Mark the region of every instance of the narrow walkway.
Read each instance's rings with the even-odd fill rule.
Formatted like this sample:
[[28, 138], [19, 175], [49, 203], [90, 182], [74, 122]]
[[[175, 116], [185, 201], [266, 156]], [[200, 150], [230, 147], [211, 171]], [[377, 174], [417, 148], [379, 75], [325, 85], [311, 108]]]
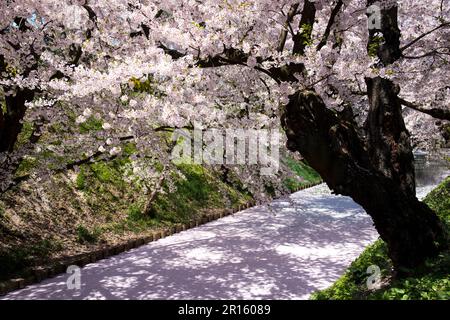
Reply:
[[324, 184], [294, 194], [287, 198], [274, 201], [270, 206], [258, 206], [174, 235], [84, 267], [81, 271], [81, 290], [68, 289], [66, 283], [69, 274], [64, 274], [6, 295], [3, 299], [307, 299], [312, 292], [327, 287], [341, 275], [349, 264], [378, 236], [372, 225], [372, 221], [362, 208], [346, 197], [332, 195]]

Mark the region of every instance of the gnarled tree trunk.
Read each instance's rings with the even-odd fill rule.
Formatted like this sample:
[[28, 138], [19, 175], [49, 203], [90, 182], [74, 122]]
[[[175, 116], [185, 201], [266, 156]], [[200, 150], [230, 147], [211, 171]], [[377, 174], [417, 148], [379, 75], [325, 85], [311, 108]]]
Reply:
[[21, 89], [13, 96], [5, 96], [6, 112], [0, 111], [0, 152], [11, 152], [13, 149], [22, 128], [22, 121], [25, 115], [26, 109], [25, 103], [33, 100], [35, 92], [28, 89]]
[[407, 132], [401, 116], [401, 107], [396, 100], [397, 96], [394, 86], [388, 80], [376, 78], [368, 80], [371, 107], [367, 122], [367, 139], [361, 136], [354, 122], [327, 108], [321, 98], [314, 91], [301, 91], [291, 96], [282, 118], [282, 124], [286, 131], [289, 149], [300, 152], [334, 192], [351, 197], [366, 210], [373, 220], [374, 224], [382, 239], [387, 243], [389, 254], [397, 270], [401, 271], [422, 264], [426, 258], [434, 256], [446, 246], [446, 232], [436, 214], [426, 205], [418, 200], [415, 195], [413, 163]]

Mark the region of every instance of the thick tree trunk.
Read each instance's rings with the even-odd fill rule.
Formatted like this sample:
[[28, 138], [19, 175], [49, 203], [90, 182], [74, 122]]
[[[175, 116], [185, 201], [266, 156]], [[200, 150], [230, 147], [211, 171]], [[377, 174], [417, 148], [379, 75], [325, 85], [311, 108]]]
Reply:
[[[373, 51], [369, 48], [372, 46], [381, 63], [386, 66], [398, 60], [402, 55], [400, 48], [400, 41], [401, 33], [398, 24], [398, 5], [394, 5], [387, 9], [382, 9], [381, 14], [380, 29], [370, 28], [369, 30], [369, 39], [367, 48], [369, 55]], [[377, 5], [378, 0], [367, 0], [367, 6]], [[382, 35], [382, 39], [380, 39], [380, 32]]]
[[369, 111], [365, 125], [367, 134], [367, 146], [370, 159], [374, 167], [384, 175], [397, 183], [404, 192], [415, 197], [415, 182], [414, 159], [410, 142], [410, 135], [406, 127], [402, 114], [402, 108], [398, 98], [399, 89], [395, 84], [388, 80], [380, 77], [374, 78], [366, 78], [366, 82], [369, 101]]
[[316, 12], [316, 8], [314, 2], [315, 1], [305, 0], [304, 5], [302, 11], [301, 19], [299, 23], [299, 31], [293, 35], [292, 39], [294, 43], [293, 50], [293, 54], [303, 55], [308, 44], [310, 43], [314, 21], [315, 21]]
[[424, 263], [425, 258], [434, 256], [446, 246], [446, 233], [442, 224], [434, 212], [416, 198], [413, 183], [412, 159], [409, 155], [410, 148], [407, 142], [407, 134], [398, 109], [399, 105], [390, 105], [391, 97], [397, 97], [392, 87], [379, 78], [369, 80], [371, 88], [374, 92], [371, 96], [371, 109], [368, 119], [368, 136], [371, 146], [369, 151], [366, 147], [366, 142], [359, 134], [354, 122], [343, 118], [337, 113], [327, 108], [321, 98], [314, 91], [298, 92], [290, 97], [290, 101], [286, 107], [282, 119], [282, 124], [286, 131], [289, 149], [300, 152], [313, 168], [319, 172], [323, 179], [334, 192], [351, 197], [364, 208], [372, 218], [375, 226], [381, 237], [387, 244], [390, 256], [398, 272]]

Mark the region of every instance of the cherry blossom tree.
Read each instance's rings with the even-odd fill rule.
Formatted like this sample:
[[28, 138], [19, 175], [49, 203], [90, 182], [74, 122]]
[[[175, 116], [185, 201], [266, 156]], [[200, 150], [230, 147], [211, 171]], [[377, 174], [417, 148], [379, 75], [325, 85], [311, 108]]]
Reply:
[[[420, 1], [304, 0], [300, 1], [186, 0], [177, 1], [124, 0], [106, 1], [6, 0], [1, 3], [0, 50], [0, 81], [6, 105], [0, 110], [0, 149], [4, 171], [11, 170], [25, 153], [36, 152], [35, 143], [55, 123], [61, 124], [64, 143], [53, 147], [56, 153], [82, 161], [96, 156], [113, 156], [121, 152], [120, 142], [131, 139], [141, 151], [165, 148], [154, 138], [154, 131], [163, 128], [187, 128], [198, 122], [205, 127], [280, 128], [286, 132], [288, 148], [301, 153], [335, 193], [350, 196], [365, 208], [388, 247], [390, 256], [398, 270], [416, 266], [445, 247], [447, 235], [435, 213], [416, 199], [410, 135], [403, 117], [405, 110], [411, 114], [424, 113], [428, 118], [411, 134], [421, 135], [436, 131], [432, 117], [445, 121], [450, 120], [448, 79], [450, 46], [450, 7], [442, 0]], [[33, 122], [33, 133], [28, 144], [19, 150], [15, 147], [24, 121]], [[94, 120], [100, 121], [101, 129], [92, 134], [74, 134], [70, 127], [79, 126]]]

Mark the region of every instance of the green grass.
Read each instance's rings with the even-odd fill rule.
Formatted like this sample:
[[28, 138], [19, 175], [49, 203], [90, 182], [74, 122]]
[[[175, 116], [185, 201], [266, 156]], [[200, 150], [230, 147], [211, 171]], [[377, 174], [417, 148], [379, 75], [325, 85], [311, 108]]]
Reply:
[[76, 179], [76, 188], [79, 190], [84, 190], [86, 187], [86, 179], [85, 168], [83, 167], [81, 167]]
[[[139, 184], [132, 185], [124, 180], [125, 165], [129, 163], [129, 156], [136, 152], [136, 147], [132, 144], [123, 145], [123, 155], [109, 162], [101, 161], [81, 166], [73, 187], [83, 192], [92, 211], [101, 216], [112, 216], [121, 213], [122, 219], [109, 219], [112, 223], [106, 223], [101, 229], [100, 233], [111, 231], [118, 233], [129, 231], [138, 233], [150, 228], [188, 221], [205, 210], [237, 206], [250, 200], [250, 195], [233, 187], [221, 181], [219, 174], [211, 170], [195, 164], [181, 165], [178, 168], [182, 175], [173, 172], [170, 181], [166, 181], [163, 185], [164, 192], [158, 194], [152, 205], [152, 209], [147, 215], [142, 212], [148, 197], [141, 188]], [[156, 170], [163, 170], [162, 164], [156, 164]], [[90, 241], [79, 241], [85, 243]]]
[[424, 200], [428, 205], [432, 209], [437, 212], [442, 221], [447, 225], [450, 230], [450, 177], [446, 178], [440, 185], [429, 193]]
[[17, 149], [22, 146], [26, 144], [29, 140], [33, 132], [33, 124], [30, 122], [24, 122], [22, 126], [22, 129], [17, 138], [17, 141], [15, 145], [15, 149]]
[[90, 167], [95, 177], [102, 183], [114, 183], [120, 181], [121, 177], [120, 172], [119, 170], [115, 170], [117, 169], [115, 165], [111, 165], [111, 163], [103, 162], [99, 162], [92, 164]]
[[7, 107], [5, 102], [3, 98], [0, 102], [0, 108], [4, 115], [5, 114], [7, 113]]
[[16, 171], [15, 175], [19, 177], [25, 175], [29, 174], [37, 167], [38, 163], [38, 159], [34, 157], [29, 156], [25, 156], [20, 163]]
[[89, 229], [82, 225], [78, 225], [76, 229], [77, 237], [77, 241], [82, 244], [93, 244], [98, 242], [100, 237], [101, 232], [99, 228], [94, 228], [93, 230], [89, 230]]
[[173, 172], [171, 179], [171, 186], [167, 183], [163, 184], [163, 192], [159, 193], [155, 199], [151, 207], [151, 211], [146, 215], [143, 211], [147, 198], [143, 197], [138, 201], [129, 206], [127, 210], [127, 218], [121, 222], [113, 224], [109, 229], [119, 233], [126, 231], [141, 232], [159, 226], [169, 226], [177, 223], [186, 222], [199, 215], [204, 211], [221, 208], [234, 207], [245, 203], [251, 199], [250, 195], [231, 186], [221, 181], [220, 176], [214, 171], [195, 164], [185, 164], [177, 166], [182, 175]]
[[[223, 172], [193, 164], [178, 165], [179, 174], [173, 170], [171, 179], [163, 185], [164, 192], [158, 194], [153, 204], [151, 214], [145, 214], [143, 210], [148, 196], [144, 192], [142, 183], [131, 183], [125, 177], [125, 173], [129, 171], [130, 157], [138, 151], [133, 143], [122, 144], [122, 154], [111, 160], [82, 164], [74, 182], [63, 178], [58, 184], [58, 190], [66, 190], [68, 195], [67, 206], [73, 208], [78, 212], [90, 215], [90, 223], [77, 223], [68, 231], [75, 243], [82, 245], [91, 245], [105, 241], [110, 233], [121, 234], [130, 232], [139, 233], [156, 228], [189, 221], [205, 212], [229, 208], [235, 208], [253, 199], [251, 194], [231, 169], [224, 180]], [[34, 240], [34, 244], [22, 244], [19, 249], [5, 246], [0, 251], [0, 274], [4, 279], [23, 275], [23, 271], [28, 267], [48, 262], [51, 256], [64, 249], [54, 240]], [[304, 163], [298, 163], [290, 158], [288, 162], [293, 172], [293, 177], [299, 176], [298, 183], [319, 181], [320, 177]], [[36, 158], [24, 159], [19, 172], [23, 174], [31, 172], [40, 159], [56, 157], [49, 151], [45, 150]], [[275, 193], [274, 186], [268, 181], [265, 186], [268, 193]], [[164, 167], [159, 162], [153, 167], [158, 171], [162, 171]], [[99, 128], [99, 123], [85, 130], [95, 130]], [[0, 217], [4, 210], [0, 206]], [[80, 191], [75, 194], [74, 189]]]
[[[315, 293], [312, 295], [311, 299], [322, 300], [363, 299], [381, 299], [394, 300], [401, 299], [405, 300], [414, 299], [442, 299], [446, 300], [450, 299], [450, 250], [443, 252], [436, 258], [430, 259], [426, 262], [425, 266], [416, 271], [413, 275], [407, 278], [390, 281], [387, 277], [391, 276], [392, 264], [387, 255], [386, 245], [382, 240], [378, 240], [372, 245], [367, 248], [350, 266], [344, 275], [329, 288]], [[424, 200], [439, 216], [446, 224], [448, 230], [450, 233], [450, 177], [447, 177], [438, 187], [428, 194]], [[378, 290], [370, 291], [367, 289], [366, 280], [370, 274], [366, 273], [367, 269], [370, 265], [375, 265], [379, 266], [382, 274], [382, 279], [387, 280], [387, 284]]]
[[283, 182], [284, 185], [292, 192], [294, 192], [299, 189], [299, 187], [303, 185], [304, 183], [298, 181], [298, 179], [292, 178], [286, 178]]
[[108, 230], [112, 230], [117, 233], [122, 233], [126, 231], [130, 231], [135, 233], [139, 233], [153, 228], [161, 225], [161, 223], [149, 215], [145, 215], [142, 209], [145, 205], [142, 203], [137, 203], [130, 206], [127, 211], [127, 215], [126, 219], [109, 227]]
[[124, 144], [122, 150], [122, 154], [126, 157], [128, 157], [132, 155], [137, 153], [138, 151], [138, 150], [135, 144], [130, 142]]
[[[108, 205], [114, 203], [117, 210], [126, 211], [126, 218], [103, 228], [105, 231], [112, 230], [119, 233], [130, 231], [138, 233], [157, 226], [163, 226], [188, 221], [203, 212], [211, 209], [215, 209], [236, 207], [247, 202], [252, 198], [250, 193], [242, 187], [230, 172], [228, 179], [233, 179], [233, 183], [223, 181], [219, 173], [199, 165], [193, 164], [182, 164], [178, 166], [181, 176], [173, 171], [170, 184], [166, 181], [163, 185], [164, 192], [158, 194], [152, 205], [151, 210], [147, 215], [142, 212], [147, 198], [138, 188], [134, 191], [138, 196], [131, 203], [124, 203], [119, 206], [120, 199], [112, 199], [110, 189], [114, 188], [124, 193], [129, 193], [127, 186], [122, 179], [121, 166], [126, 163], [126, 158], [107, 162], [100, 162], [82, 167], [76, 179], [76, 189], [83, 190], [90, 200], [90, 204], [93, 210], [105, 214], [113, 210]], [[305, 183], [316, 182], [320, 180], [319, 175], [303, 162], [298, 162], [292, 159], [287, 159], [289, 165], [293, 172], [301, 178], [295, 181], [294, 187]], [[123, 148], [126, 155], [134, 153], [136, 147], [132, 145]], [[264, 186], [268, 194], [276, 193], [273, 187], [270, 183]], [[157, 169], [163, 169], [161, 164]]]
[[297, 161], [289, 157], [288, 156], [285, 160], [286, 165], [292, 170], [296, 177], [291, 177], [284, 179], [283, 183], [291, 192], [295, 191], [302, 186], [309, 183], [316, 183], [322, 180], [321, 179], [320, 175], [313, 169], [303, 161]]
[[119, 157], [111, 161], [101, 161], [94, 163], [81, 166], [80, 171], [77, 176], [75, 183], [75, 187], [83, 192], [91, 209], [98, 215], [115, 214], [125, 210], [129, 205], [129, 201], [137, 199], [142, 192], [138, 187], [125, 181], [124, 174], [126, 169], [125, 164], [129, 162], [128, 158]]
[[79, 129], [80, 133], [85, 134], [94, 131], [98, 131], [102, 130], [103, 121], [92, 116], [85, 121], [85, 122], [80, 124], [79, 127]]

